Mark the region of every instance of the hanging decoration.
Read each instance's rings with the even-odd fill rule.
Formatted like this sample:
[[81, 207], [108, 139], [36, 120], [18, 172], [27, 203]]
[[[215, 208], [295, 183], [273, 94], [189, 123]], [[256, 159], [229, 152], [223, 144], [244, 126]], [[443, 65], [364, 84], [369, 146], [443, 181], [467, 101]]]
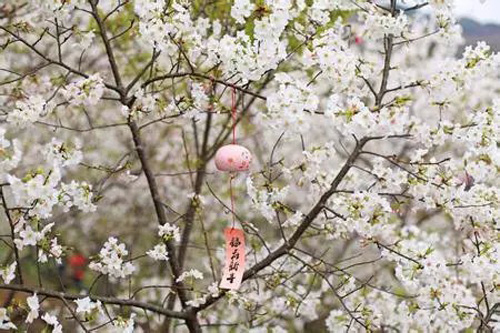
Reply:
[[225, 254], [225, 263], [221, 282], [219, 288], [234, 290], [238, 289], [241, 284], [245, 267], [245, 242], [243, 230], [235, 228], [235, 222], [236, 218], [235, 211], [235, 203], [232, 184], [234, 178], [237, 172], [247, 171], [253, 158], [248, 148], [236, 144], [236, 115], [237, 111], [236, 102], [236, 89], [232, 86], [231, 95], [232, 139], [232, 144], [225, 145], [219, 148], [215, 156], [215, 163], [218, 170], [230, 173], [229, 182], [229, 186], [231, 202], [232, 225], [224, 230], [225, 242], [226, 249]]
[[216, 166], [218, 170], [222, 171], [233, 172], [244, 171], [248, 170], [251, 160], [251, 155], [248, 149], [240, 145], [230, 144], [222, 147], [217, 151], [215, 159]]

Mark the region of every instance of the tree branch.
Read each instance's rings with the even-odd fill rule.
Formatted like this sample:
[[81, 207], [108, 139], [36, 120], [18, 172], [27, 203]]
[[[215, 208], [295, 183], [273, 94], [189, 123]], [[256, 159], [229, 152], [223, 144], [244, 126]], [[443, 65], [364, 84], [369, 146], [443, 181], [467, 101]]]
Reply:
[[[167, 310], [162, 307], [138, 301], [117, 298], [92, 295], [87, 296], [94, 301], [100, 301], [103, 303], [115, 305], [128, 306], [139, 308], [170, 317], [182, 319], [186, 319], [187, 315], [182, 312]], [[71, 300], [82, 299], [83, 295], [72, 294], [48, 290], [41, 288], [10, 284], [0, 284], [0, 290], [9, 290], [34, 294], [35, 293], [51, 298]]]
[[[90, 76], [80, 71], [75, 69], [64, 63], [50, 58], [44, 54], [34, 46], [32, 45], [26, 40], [19, 35], [0, 25], [0, 29], [6, 32], [15, 38], [34, 52], [39, 56], [50, 64], [54, 64], [67, 70], [72, 73], [85, 78]], [[120, 93], [120, 89], [113, 85], [107, 83], [103, 83], [107, 88]]]
[[121, 97], [124, 97], [125, 93], [124, 92], [121, 78], [113, 51], [108, 38], [104, 24], [98, 13], [97, 2], [94, 0], [88, 0], [92, 8], [92, 14], [95, 20], [99, 27], [99, 31], [104, 44], [111, 68], [113, 75]]
[[[129, 119], [129, 125], [133, 138], [134, 143], [144, 172], [146, 177], [155, 209], [159, 224], [163, 225], [167, 223], [166, 215], [162, 204], [155, 177], [145, 153], [140, 135], [140, 131], [136, 123], [131, 119]], [[174, 283], [177, 288], [180, 301], [187, 314], [186, 318], [186, 323], [191, 332], [201, 332], [201, 329], [195, 313], [191, 312], [190, 307], [186, 305], [187, 300], [188, 300], [183, 283], [175, 281], [180, 276], [182, 268], [180, 267], [176, 253], [176, 249], [171, 240], [166, 243], [169, 253], [170, 260], [169, 261], [173, 276], [174, 276]]]

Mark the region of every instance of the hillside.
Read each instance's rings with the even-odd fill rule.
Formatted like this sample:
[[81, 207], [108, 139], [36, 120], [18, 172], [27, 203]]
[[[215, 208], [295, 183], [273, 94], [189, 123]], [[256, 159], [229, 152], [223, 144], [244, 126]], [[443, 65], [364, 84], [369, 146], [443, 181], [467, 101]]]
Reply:
[[466, 45], [474, 44], [478, 41], [485, 41], [491, 46], [493, 51], [500, 51], [500, 25], [494, 24], [482, 24], [474, 20], [466, 18], [463, 18], [459, 21], [464, 31], [464, 36], [466, 40]]

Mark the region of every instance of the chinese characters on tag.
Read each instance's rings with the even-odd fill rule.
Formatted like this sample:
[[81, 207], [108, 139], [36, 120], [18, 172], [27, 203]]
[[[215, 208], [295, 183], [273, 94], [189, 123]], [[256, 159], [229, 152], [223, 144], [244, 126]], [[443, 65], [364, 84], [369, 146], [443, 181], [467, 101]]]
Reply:
[[245, 243], [243, 230], [232, 228], [226, 228], [224, 232], [226, 245], [225, 260], [225, 264], [220, 287], [222, 289], [229, 289], [234, 290], [238, 289], [241, 284], [245, 267]]

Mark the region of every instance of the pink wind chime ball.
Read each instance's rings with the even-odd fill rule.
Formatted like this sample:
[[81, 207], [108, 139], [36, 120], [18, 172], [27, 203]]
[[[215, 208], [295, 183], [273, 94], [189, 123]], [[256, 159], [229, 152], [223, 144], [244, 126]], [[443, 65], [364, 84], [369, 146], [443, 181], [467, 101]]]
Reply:
[[234, 144], [231, 144], [220, 147], [216, 153], [215, 158], [215, 163], [218, 170], [223, 171], [230, 172], [247, 171], [249, 167], [252, 160], [252, 156], [249, 150], [242, 146]]

